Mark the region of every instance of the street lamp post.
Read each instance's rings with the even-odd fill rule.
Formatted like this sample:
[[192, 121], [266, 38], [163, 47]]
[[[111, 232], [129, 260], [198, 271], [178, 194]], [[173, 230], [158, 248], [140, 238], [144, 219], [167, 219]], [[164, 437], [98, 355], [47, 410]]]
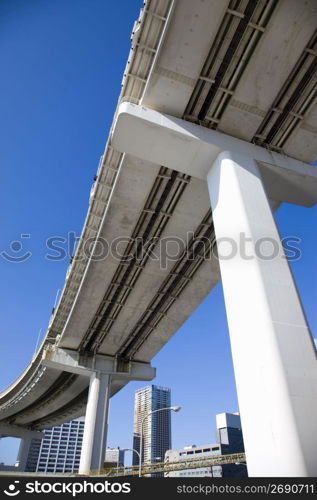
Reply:
[[137, 454], [139, 459], [140, 462], [140, 455], [139, 451], [135, 450], [137, 449], [131, 448], [125, 448], [121, 450], [124, 451], [131, 451]]
[[143, 418], [141, 422], [140, 442], [139, 464], [139, 477], [141, 477], [142, 473], [142, 466], [143, 438], [143, 425], [145, 421], [151, 414], [156, 413], [160, 411], [167, 410], [171, 410], [177, 412], [181, 410], [181, 406], [170, 406], [172, 407], [161, 408], [148, 412]]
[[117, 477], [119, 474], [119, 465], [120, 453], [120, 449], [118, 446], [118, 450], [117, 465]]

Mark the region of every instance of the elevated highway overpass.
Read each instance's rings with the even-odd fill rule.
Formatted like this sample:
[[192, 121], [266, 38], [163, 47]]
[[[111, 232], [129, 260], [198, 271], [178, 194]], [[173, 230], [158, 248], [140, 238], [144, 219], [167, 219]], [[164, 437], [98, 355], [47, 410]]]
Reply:
[[[315, 1], [279, 0], [147, 0], [133, 28], [130, 51], [112, 127], [90, 196], [90, 203], [78, 246], [66, 275], [64, 287], [40, 348], [27, 368], [13, 384], [0, 394], [0, 433], [14, 435], [22, 430], [38, 431], [85, 414], [87, 408], [81, 471], [100, 468], [105, 447], [108, 399], [131, 380], [150, 380], [156, 375], [150, 361], [222, 278], [229, 324], [240, 408], [250, 475], [315, 475], [317, 471], [316, 457], [312, 459], [316, 436], [312, 431], [316, 416], [317, 379], [315, 351], [287, 263], [255, 259], [255, 267], [235, 266], [236, 260], [217, 260], [217, 240], [229, 236], [235, 239], [234, 227], [238, 227], [253, 240], [269, 236], [280, 242], [271, 214], [284, 201], [311, 207], [317, 200], [317, 174], [311, 164], [317, 157], [316, 134], [316, 35], [317, 7]], [[262, 415], [256, 426], [262, 425], [264, 435], [256, 436], [255, 415]], [[228, 177], [220, 175], [222, 161], [226, 161]], [[104, 256], [105, 243], [112, 246]], [[219, 158], [223, 151], [235, 152]], [[165, 259], [167, 243], [170, 258]], [[256, 450], [262, 449], [261, 459]]]

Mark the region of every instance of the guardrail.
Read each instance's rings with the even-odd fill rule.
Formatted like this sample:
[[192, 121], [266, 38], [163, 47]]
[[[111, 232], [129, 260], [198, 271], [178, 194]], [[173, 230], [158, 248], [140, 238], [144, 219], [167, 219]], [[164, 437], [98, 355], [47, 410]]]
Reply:
[[[237, 453], [235, 454], [219, 455], [179, 460], [174, 462], [166, 462], [144, 463], [142, 469], [141, 474], [146, 475], [163, 472], [171, 472], [179, 470], [193, 469], [205, 467], [219, 466], [223, 465], [245, 463], [246, 461], [246, 457], [244, 453]], [[91, 471], [91, 475], [105, 476], [109, 477], [124, 476], [139, 476], [139, 465], [134, 466], [109, 468], [97, 471]]]

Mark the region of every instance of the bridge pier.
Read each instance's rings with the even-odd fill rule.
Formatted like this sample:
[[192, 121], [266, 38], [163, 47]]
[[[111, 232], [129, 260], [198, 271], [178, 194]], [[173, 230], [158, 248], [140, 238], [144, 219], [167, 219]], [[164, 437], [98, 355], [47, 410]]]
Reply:
[[59, 348], [55, 345], [44, 352], [42, 363], [45, 366], [85, 376], [90, 378], [87, 404], [86, 408], [84, 432], [79, 470], [79, 474], [87, 474], [91, 471], [97, 471], [103, 468], [106, 448], [107, 426], [109, 399], [114, 393], [126, 383], [133, 380], [150, 381], [156, 376], [156, 370], [150, 364], [133, 361], [124, 363], [118, 363], [115, 357], [103, 355], [82, 356], [76, 351]]
[[32, 435], [27, 435], [23, 438], [22, 438], [20, 443], [16, 464], [17, 469], [21, 471], [25, 471], [29, 452], [32, 439]]
[[[317, 472], [316, 405], [316, 353], [303, 310], [283, 248], [258, 167], [252, 158], [223, 151], [217, 158], [208, 175], [208, 185], [213, 213], [213, 218], [219, 253], [219, 259], [231, 344], [248, 467], [249, 476], [315, 476]], [[223, 257], [224, 243], [227, 247], [229, 258]], [[246, 245], [242, 248], [241, 235]]]
[[86, 473], [91, 470], [102, 469], [105, 455], [107, 430], [108, 424], [108, 412], [111, 383], [111, 375], [98, 372], [93, 372], [90, 377], [90, 384], [85, 419], [85, 423], [82, 447], [80, 463], [79, 469], [79, 473]]
[[39, 431], [35, 431], [21, 426], [9, 424], [1, 421], [0, 426], [0, 438], [5, 437], [11, 437], [20, 438], [21, 440], [19, 448], [15, 467], [10, 468], [10, 470], [15, 470], [24, 472], [26, 465], [29, 451], [32, 439], [43, 439], [43, 433]]
[[[270, 207], [270, 199], [278, 204], [284, 201], [310, 207], [317, 203], [317, 169], [299, 161], [235, 138], [144, 107], [125, 102], [120, 106], [112, 136], [112, 146], [119, 151], [191, 175], [208, 183], [219, 255], [223, 250], [223, 242], [229, 247], [229, 257], [219, 258], [223, 285], [247, 461], [249, 476], [317, 476], [317, 435], [316, 431], [317, 411], [317, 372], [316, 351]], [[242, 254], [242, 238], [247, 252]]]

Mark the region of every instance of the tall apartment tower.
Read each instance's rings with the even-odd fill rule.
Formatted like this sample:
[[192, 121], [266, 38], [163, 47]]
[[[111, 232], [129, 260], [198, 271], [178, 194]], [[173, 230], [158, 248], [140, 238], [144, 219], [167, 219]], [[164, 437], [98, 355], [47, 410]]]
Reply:
[[79, 468], [80, 456], [81, 452], [84, 428], [84, 416], [71, 421], [44, 431], [44, 436], [42, 440], [36, 439], [32, 440], [28, 456], [26, 467], [26, 472], [58, 473], [73, 472], [77, 472]]
[[[171, 448], [171, 410], [165, 410], [151, 414], [144, 420], [143, 429], [143, 445], [142, 462], [152, 462], [164, 460], [165, 452]], [[144, 388], [137, 390], [135, 394], [134, 419], [134, 431], [133, 448], [140, 452], [140, 438], [142, 421], [147, 414], [155, 410], [171, 406], [171, 389], [151, 385]], [[134, 453], [133, 458], [133, 464], [136, 466], [139, 462], [138, 456]]]

